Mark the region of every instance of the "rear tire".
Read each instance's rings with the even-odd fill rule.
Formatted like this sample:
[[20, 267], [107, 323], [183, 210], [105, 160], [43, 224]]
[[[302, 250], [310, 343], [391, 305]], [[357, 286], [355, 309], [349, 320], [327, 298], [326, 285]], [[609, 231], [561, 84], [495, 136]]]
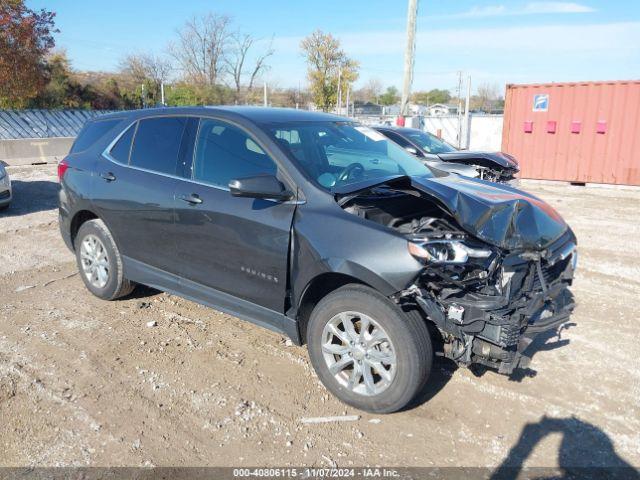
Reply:
[[311, 362], [322, 383], [340, 400], [359, 409], [376, 413], [390, 413], [402, 409], [412, 401], [424, 386], [430, 373], [433, 356], [433, 348], [426, 324], [418, 312], [404, 312], [384, 296], [366, 286], [351, 283], [329, 294], [318, 303], [311, 314], [307, 331], [307, 343]]
[[95, 219], [83, 223], [80, 227], [74, 243], [77, 263], [80, 275], [88, 290], [96, 296], [105, 300], [114, 300], [127, 295], [133, 291], [135, 285], [124, 277], [122, 259], [116, 244], [110, 232], [102, 220]]

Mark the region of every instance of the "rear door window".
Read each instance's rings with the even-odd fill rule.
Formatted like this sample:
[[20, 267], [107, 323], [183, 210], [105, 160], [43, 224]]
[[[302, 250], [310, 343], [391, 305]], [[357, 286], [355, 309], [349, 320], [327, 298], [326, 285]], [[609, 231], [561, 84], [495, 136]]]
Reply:
[[127, 129], [112, 148], [109, 153], [117, 162], [124, 164], [128, 164], [131, 147], [131, 145], [136, 127], [136, 123]]
[[88, 122], [83, 128], [76, 139], [69, 153], [75, 153], [87, 150], [89, 148], [122, 120], [121, 118], [117, 119], [101, 120]]
[[251, 137], [239, 128], [224, 122], [212, 119], [201, 119], [200, 127], [197, 135], [193, 179], [214, 185], [227, 188], [230, 180], [245, 177], [268, 174], [275, 175], [277, 171], [277, 167], [273, 161]]
[[181, 142], [188, 117], [159, 117], [140, 120], [136, 131], [130, 158], [130, 165], [152, 171], [166, 174], [175, 175], [177, 168]]

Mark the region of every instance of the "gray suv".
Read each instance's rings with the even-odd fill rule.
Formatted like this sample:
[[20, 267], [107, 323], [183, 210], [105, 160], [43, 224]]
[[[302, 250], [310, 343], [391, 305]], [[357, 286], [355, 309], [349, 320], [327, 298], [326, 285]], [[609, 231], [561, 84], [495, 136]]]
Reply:
[[557, 327], [568, 319], [574, 305], [570, 291], [576, 260], [576, 238], [555, 209], [532, 195], [504, 185], [434, 171], [375, 130], [335, 115], [284, 109], [219, 107], [146, 110], [111, 114], [88, 122], [60, 168], [60, 228], [67, 245], [76, 254], [78, 269], [89, 292], [108, 301], [128, 295], [137, 284], [143, 284], [205, 304], [290, 337], [297, 344], [307, 344], [312, 365], [325, 386], [345, 403], [373, 412], [392, 412], [407, 406], [428, 382], [434, 351], [462, 366], [482, 364], [507, 374], [526, 363], [525, 349], [537, 333]]

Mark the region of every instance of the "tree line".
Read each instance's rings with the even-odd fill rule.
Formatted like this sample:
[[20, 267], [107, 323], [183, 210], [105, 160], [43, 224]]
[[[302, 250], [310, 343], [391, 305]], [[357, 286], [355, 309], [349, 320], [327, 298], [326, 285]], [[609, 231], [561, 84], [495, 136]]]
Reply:
[[[175, 37], [162, 54], [143, 52], [124, 55], [115, 72], [85, 72], [74, 70], [64, 50], [55, 50], [55, 13], [45, 9], [33, 10], [27, 7], [23, 0], [0, 0], [0, 108], [49, 108], [131, 109], [160, 105], [164, 94], [164, 104], [170, 106], [232, 104], [262, 104], [262, 82], [270, 67], [269, 62], [274, 53], [273, 39], [259, 39], [237, 27], [229, 16], [215, 13], [191, 17], [176, 33]], [[359, 62], [349, 57], [338, 40], [330, 34], [317, 30], [301, 41], [300, 52], [306, 61], [308, 85], [303, 88], [286, 88], [269, 84], [269, 104], [273, 106], [305, 107], [312, 103], [316, 108], [326, 111], [333, 109], [340, 99], [345, 106], [348, 92], [351, 101], [391, 105], [399, 103], [400, 95], [396, 86], [385, 86], [379, 79], [371, 78], [360, 88], [354, 89], [360, 70]], [[448, 90], [435, 89], [412, 94], [412, 102], [420, 104], [449, 103], [452, 99]], [[497, 96], [489, 85], [485, 90], [487, 98]], [[489, 101], [484, 97], [474, 103], [483, 105]]]

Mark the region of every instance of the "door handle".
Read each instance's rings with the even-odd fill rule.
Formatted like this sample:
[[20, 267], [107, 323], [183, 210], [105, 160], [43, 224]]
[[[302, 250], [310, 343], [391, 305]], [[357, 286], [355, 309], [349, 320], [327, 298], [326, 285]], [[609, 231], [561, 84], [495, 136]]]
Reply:
[[115, 181], [116, 179], [115, 175], [111, 172], [104, 172], [100, 174], [100, 177], [106, 181], [109, 182]]
[[203, 203], [203, 200], [196, 194], [191, 194], [189, 195], [182, 195], [178, 197], [179, 199], [192, 205], [195, 205]]

